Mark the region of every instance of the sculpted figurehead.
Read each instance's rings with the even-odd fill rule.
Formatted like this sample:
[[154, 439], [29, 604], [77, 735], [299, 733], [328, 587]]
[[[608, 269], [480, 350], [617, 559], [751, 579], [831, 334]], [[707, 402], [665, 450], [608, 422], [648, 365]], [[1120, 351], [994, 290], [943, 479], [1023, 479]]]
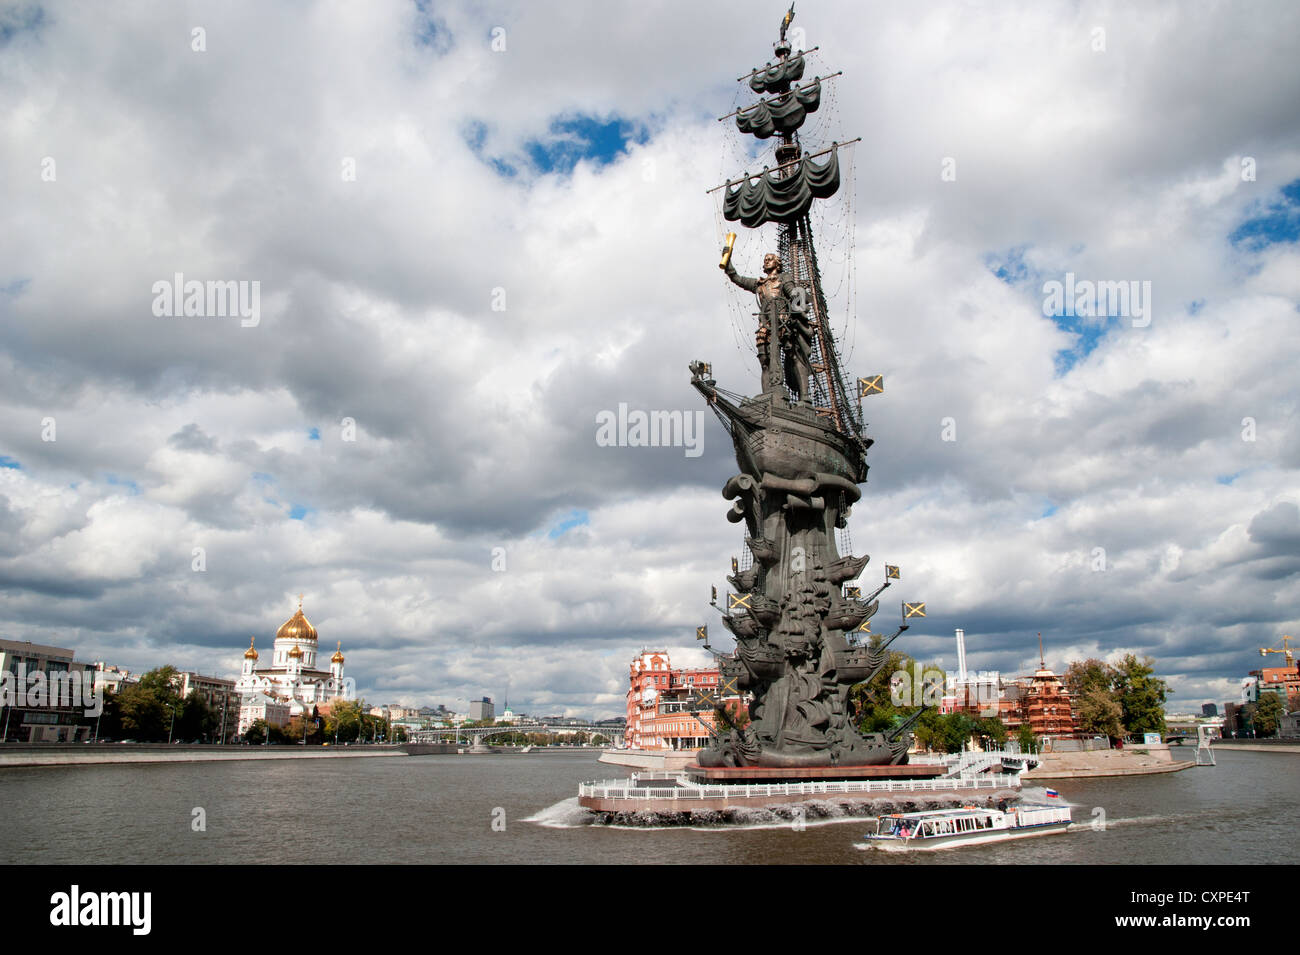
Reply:
[[768, 253], [764, 256], [763, 265], [763, 270], [770, 275], [781, 270], [781, 262], [779, 256], [774, 253]]

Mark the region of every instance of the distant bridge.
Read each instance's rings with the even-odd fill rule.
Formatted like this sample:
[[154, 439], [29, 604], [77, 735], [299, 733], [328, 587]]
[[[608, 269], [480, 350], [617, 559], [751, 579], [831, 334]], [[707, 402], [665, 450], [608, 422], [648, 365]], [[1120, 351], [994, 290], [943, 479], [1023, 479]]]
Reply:
[[602, 735], [616, 745], [622, 745], [626, 728], [589, 724], [518, 724], [503, 726], [434, 728], [408, 731], [408, 742], [428, 743], [452, 740], [469, 740], [484, 741], [493, 736], [516, 734], [541, 733], [556, 735], [584, 732], [590, 735]]

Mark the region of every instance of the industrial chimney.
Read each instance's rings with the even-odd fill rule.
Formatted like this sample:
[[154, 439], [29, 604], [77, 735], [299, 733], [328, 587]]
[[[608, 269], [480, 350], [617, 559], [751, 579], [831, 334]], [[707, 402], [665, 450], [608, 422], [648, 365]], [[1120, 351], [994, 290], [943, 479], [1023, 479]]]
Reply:
[[963, 683], [967, 682], [966, 660], [965, 656], [964, 633], [964, 629], [956, 629], [955, 632], [957, 647], [958, 667], [958, 682]]

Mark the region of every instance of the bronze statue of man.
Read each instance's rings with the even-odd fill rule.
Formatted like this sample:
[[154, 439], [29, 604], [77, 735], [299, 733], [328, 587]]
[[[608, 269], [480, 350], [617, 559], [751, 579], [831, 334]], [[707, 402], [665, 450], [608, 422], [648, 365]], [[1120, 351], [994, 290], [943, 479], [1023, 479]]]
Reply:
[[773, 252], [764, 256], [762, 279], [738, 275], [728, 255], [719, 265], [734, 284], [755, 294], [759, 308], [759, 326], [756, 333], [757, 352], [763, 371], [763, 388], [765, 392], [779, 387], [783, 376], [771, 361], [771, 338], [774, 327], [785, 357], [784, 368], [784, 382], [800, 401], [807, 397], [811, 363], [812, 328], [807, 317], [806, 289], [796, 282], [793, 274], [781, 270], [781, 258]]

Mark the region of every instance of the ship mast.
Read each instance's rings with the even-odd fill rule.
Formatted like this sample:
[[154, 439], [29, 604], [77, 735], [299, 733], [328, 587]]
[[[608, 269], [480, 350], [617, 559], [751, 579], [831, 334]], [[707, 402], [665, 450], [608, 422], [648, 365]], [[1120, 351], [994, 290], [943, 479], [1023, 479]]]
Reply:
[[[846, 144], [832, 144], [831, 148], [811, 155], [805, 153], [798, 131], [806, 116], [819, 107], [822, 77], [796, 86], [803, 74], [805, 51], [795, 51], [785, 36], [793, 17], [793, 4], [783, 19], [778, 42], [773, 46], [777, 60], [740, 79], [766, 98], [733, 114], [739, 131], [764, 139], [776, 136], [774, 167], [724, 187], [724, 217], [754, 230], [771, 221], [778, 224], [778, 251], [783, 267], [806, 292], [807, 314], [814, 333], [809, 395], [818, 414], [828, 419], [837, 431], [865, 449], [862, 424], [846, 388], [838, 350], [831, 328], [815, 247], [810, 212], [812, 200], [831, 197], [839, 188], [838, 149]], [[828, 152], [831, 157], [822, 165], [812, 163], [813, 158]]]

